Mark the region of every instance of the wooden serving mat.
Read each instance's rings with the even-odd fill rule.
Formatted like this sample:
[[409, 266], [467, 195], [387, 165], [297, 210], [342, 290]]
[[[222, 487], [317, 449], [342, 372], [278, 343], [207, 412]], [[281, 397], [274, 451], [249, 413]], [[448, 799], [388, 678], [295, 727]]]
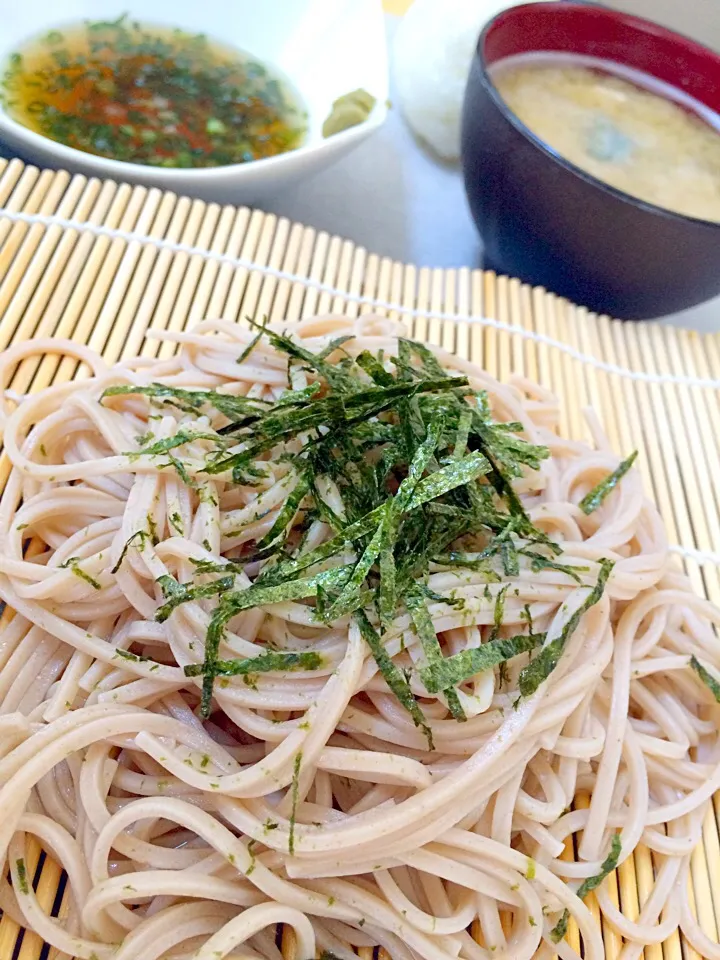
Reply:
[[[430, 270], [385, 260], [346, 241], [259, 211], [210, 204], [144, 188], [98, 181], [3, 161], [0, 167], [0, 349], [32, 337], [61, 336], [91, 345], [110, 361], [133, 355], [166, 355], [174, 345], [143, 339], [147, 329], [184, 329], [203, 317], [296, 319], [324, 312], [381, 312], [405, 321], [411, 336], [439, 344], [479, 363], [500, 379], [519, 372], [555, 390], [562, 403], [561, 431], [572, 437], [588, 437], [581, 410], [590, 403], [598, 411], [614, 449], [624, 456], [637, 447], [642, 475], [666, 522], [669, 537], [696, 590], [720, 603], [720, 375], [720, 334], [702, 335], [653, 323], [631, 324], [599, 317], [539, 289], [480, 270]], [[704, 843], [692, 857], [691, 884], [699, 921], [709, 937], [717, 940], [720, 915], [720, 795], [705, 822]], [[650, 891], [653, 867], [651, 853], [641, 847], [610, 879], [610, 891], [633, 919]], [[23, 361], [10, 384], [17, 391], [35, 390], [83, 373], [74, 361], [50, 356]], [[7, 918], [0, 919], [0, 960], [28, 960], [61, 956]], [[62, 880], [59, 869], [37, 848], [27, 866], [45, 910], [62, 910]], [[676, 935], [664, 944], [645, 948], [645, 960], [697, 960], [699, 955]], [[606, 958], [616, 958], [622, 944], [613, 929], [605, 927]], [[0, 484], [7, 475], [7, 462], [1, 461]], [[577, 930], [569, 938], [578, 947]], [[587, 902], [597, 912], [593, 894]]]

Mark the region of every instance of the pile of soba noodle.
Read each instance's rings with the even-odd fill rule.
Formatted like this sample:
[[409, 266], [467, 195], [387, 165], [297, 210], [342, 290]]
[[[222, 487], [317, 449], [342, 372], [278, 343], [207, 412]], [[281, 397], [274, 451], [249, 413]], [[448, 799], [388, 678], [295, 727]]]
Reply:
[[[270, 450], [253, 485], [202, 473], [203, 438], [186, 443], [180, 472], [165, 458], [137, 455], [149, 430], [158, 439], [224, 422], [134, 394], [99, 400], [108, 386], [157, 383], [273, 400], [309, 386], [314, 374], [287, 359], [264, 338], [239, 362], [254, 331], [208, 320], [189, 333], [163, 335], [182, 345], [174, 359], [129, 361], [110, 367], [85, 347], [46, 340], [14, 347], [0, 359], [5, 387], [17, 363], [32, 353], [62, 352], [85, 362], [93, 375], [22, 398], [4, 391], [3, 438], [12, 467], [0, 504], [0, 596], [7, 606], [0, 633], [0, 851], [0, 908], [63, 953], [83, 960], [280, 959], [309, 960], [323, 953], [349, 960], [359, 947], [383, 946], [393, 960], [578, 957], [566, 938], [554, 944], [551, 933], [566, 909], [579, 928], [585, 959], [605, 956], [600, 926], [576, 891], [617, 850], [622, 864], [640, 843], [652, 850], [656, 880], [635, 921], [622, 913], [603, 881], [595, 892], [603, 919], [624, 939], [623, 960], [640, 957], [643, 945], [662, 942], [679, 927], [701, 956], [720, 959], [720, 947], [706, 939], [687, 900], [688, 868], [711, 795], [720, 787], [719, 714], [712, 683], [720, 675], [719, 612], [694, 594], [669, 559], [663, 524], [632, 470], [589, 516], [577, 503], [619, 464], [591, 417], [596, 449], [557, 436], [557, 403], [547, 391], [522, 379], [501, 385], [477, 366], [432, 348], [444, 366], [487, 392], [495, 420], [521, 422], [525, 439], [548, 447], [551, 455], [513, 484], [534, 524], [563, 547], [557, 562], [587, 571], [578, 582], [561, 569], [529, 567], [492, 582], [474, 569], [430, 568], [427, 608], [445, 655], [480, 646], [496, 631], [497, 595], [508, 581], [499, 636], [522, 634], [529, 617], [549, 644], [588, 597], [604, 558], [615, 562], [602, 597], [583, 614], [554, 670], [531, 696], [518, 696], [518, 675], [529, 654], [472, 677], [457, 688], [468, 720], [454, 720], [443, 695], [424, 691], [416, 670], [424, 658], [407, 612], [400, 610], [381, 639], [388, 656], [405, 670], [431, 731], [433, 747], [389, 688], [354, 619], [320, 622], [307, 602], [291, 600], [245, 610], [230, 621], [219, 651], [224, 659], [256, 657], [269, 649], [322, 652], [322, 667], [216, 679], [210, 719], [199, 715], [201, 677], [186, 677], [184, 666], [201, 663], [215, 597], [192, 599], [158, 623], [159, 577], [191, 581], [198, 562], [238, 557], [268, 532], [287, 498], [293, 458]], [[291, 327], [291, 336], [317, 354], [333, 336], [353, 335], [329, 361], [370, 350], [391, 370], [400, 328], [381, 317], [309, 319]], [[59, 918], [42, 909], [33, 888], [35, 841], [67, 873], [66, 907]], [[330, 537], [327, 525], [319, 518], [310, 525], [308, 550]], [[256, 569], [234, 572], [236, 589], [248, 587]], [[154, 535], [131, 539], [150, 524]], [[576, 858], [562, 857], [568, 840]]]

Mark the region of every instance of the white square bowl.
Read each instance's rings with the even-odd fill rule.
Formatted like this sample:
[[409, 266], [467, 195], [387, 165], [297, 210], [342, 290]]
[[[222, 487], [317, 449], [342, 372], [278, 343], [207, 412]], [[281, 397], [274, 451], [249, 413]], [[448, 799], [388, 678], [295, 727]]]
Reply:
[[[326, 167], [356, 146], [382, 124], [387, 116], [388, 71], [382, 0], [160, 0], [30, 0], [3, 4], [3, 20], [0, 41], [0, 71], [7, 58], [34, 37], [50, 29], [64, 29], [85, 20], [113, 20], [123, 14], [148, 24], [182, 28], [235, 47], [271, 66], [275, 66], [290, 79], [308, 112], [308, 134], [299, 148], [274, 157], [231, 166], [197, 169], [162, 168], [106, 159], [65, 146], [32, 131], [12, 119], [0, 106], [0, 138], [18, 152], [43, 166], [60, 167], [98, 177], [140, 183], [224, 203], [254, 203]], [[325, 140], [320, 130], [336, 98], [361, 87], [376, 97], [376, 105], [367, 121]]]

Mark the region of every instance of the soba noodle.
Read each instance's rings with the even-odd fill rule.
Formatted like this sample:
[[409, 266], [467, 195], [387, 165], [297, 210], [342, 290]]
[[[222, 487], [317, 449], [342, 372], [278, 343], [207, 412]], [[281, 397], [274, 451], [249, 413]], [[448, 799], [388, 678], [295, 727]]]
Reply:
[[[720, 787], [719, 714], [712, 683], [720, 676], [719, 611], [693, 594], [670, 560], [662, 521], [632, 470], [589, 516], [578, 502], [619, 463], [590, 415], [596, 449], [557, 435], [557, 402], [547, 390], [520, 378], [501, 385], [477, 366], [433, 348], [442, 365], [487, 393], [495, 421], [520, 421], [525, 439], [549, 447], [550, 456], [514, 483], [532, 523], [563, 548], [555, 566], [521, 562], [518, 572], [489, 580], [480, 570], [434, 564], [427, 577], [427, 609], [446, 655], [534, 629], [550, 643], [581, 608], [585, 609], [555, 668], [531, 696], [519, 696], [518, 679], [528, 653], [464, 680], [456, 690], [468, 719], [454, 720], [444, 693], [429, 694], [417, 676], [424, 655], [408, 613], [400, 609], [381, 637], [390, 658], [406, 671], [432, 734], [433, 748], [389, 688], [354, 618], [322, 623], [307, 603], [292, 599], [244, 610], [231, 619], [219, 651], [224, 658], [252, 658], [272, 650], [321, 652], [319, 668], [216, 678], [212, 714], [204, 721], [198, 711], [202, 678], [186, 677], [183, 667], [201, 662], [216, 597], [190, 599], [158, 623], [162, 576], [189, 583], [202, 563], [237, 558], [268, 534], [292, 491], [292, 457], [270, 450], [253, 485], [202, 472], [208, 440], [191, 437], [182, 448], [182, 469], [164, 457], [131, 453], [187, 429], [205, 434], [222, 419], [133, 394], [100, 399], [108, 386], [157, 384], [275, 401], [288, 389], [304, 391], [316, 377], [282, 355], [264, 338], [246, 353], [252, 330], [208, 320], [189, 333], [162, 335], [182, 345], [173, 359], [128, 361], [112, 367], [83, 346], [43, 340], [13, 347], [0, 358], [3, 387], [18, 363], [33, 353], [60, 352], [87, 364], [92, 375], [21, 397], [4, 391], [3, 437], [10, 470], [0, 505], [0, 596], [8, 606], [0, 630], [0, 849], [11, 879], [0, 878], [0, 908], [62, 953], [88, 960], [280, 958], [275, 929], [284, 930], [286, 956], [309, 960], [322, 951], [349, 960], [357, 947], [383, 946], [393, 960], [471, 960], [579, 957], [568, 940], [550, 935], [566, 909], [579, 928], [585, 959], [605, 956], [601, 929], [576, 889], [600, 873], [613, 845], [624, 863], [641, 844], [652, 852], [656, 878], [635, 919], [620, 910], [605, 882], [596, 891], [603, 920], [623, 938], [622, 960], [639, 958], [644, 945], [662, 942], [679, 927], [701, 956], [720, 960], [720, 947], [704, 935], [688, 901], [688, 867], [713, 793]], [[316, 354], [334, 337], [352, 335], [341, 350], [353, 357], [368, 349], [391, 370], [400, 327], [379, 317], [325, 317], [294, 324], [291, 335]], [[41, 907], [33, 886], [36, 843], [67, 872], [66, 913], [52, 916]], [[605, 558], [615, 562], [604, 592], [590, 608], [583, 607]], [[305, 549], [314, 549], [331, 535], [318, 517], [307, 524]], [[235, 590], [248, 587], [262, 563], [232, 566]], [[323, 494], [332, 510], [343, 511], [329, 480]]]

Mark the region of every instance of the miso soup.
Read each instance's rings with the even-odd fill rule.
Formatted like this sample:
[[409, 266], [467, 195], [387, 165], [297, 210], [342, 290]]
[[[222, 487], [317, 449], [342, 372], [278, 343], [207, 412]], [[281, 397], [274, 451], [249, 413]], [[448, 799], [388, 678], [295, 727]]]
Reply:
[[498, 92], [517, 117], [552, 150], [592, 176], [635, 197], [674, 212], [706, 220], [720, 221], [720, 117], [707, 107], [673, 87], [639, 71], [596, 58], [551, 53], [514, 56], [492, 67], [491, 75]]

